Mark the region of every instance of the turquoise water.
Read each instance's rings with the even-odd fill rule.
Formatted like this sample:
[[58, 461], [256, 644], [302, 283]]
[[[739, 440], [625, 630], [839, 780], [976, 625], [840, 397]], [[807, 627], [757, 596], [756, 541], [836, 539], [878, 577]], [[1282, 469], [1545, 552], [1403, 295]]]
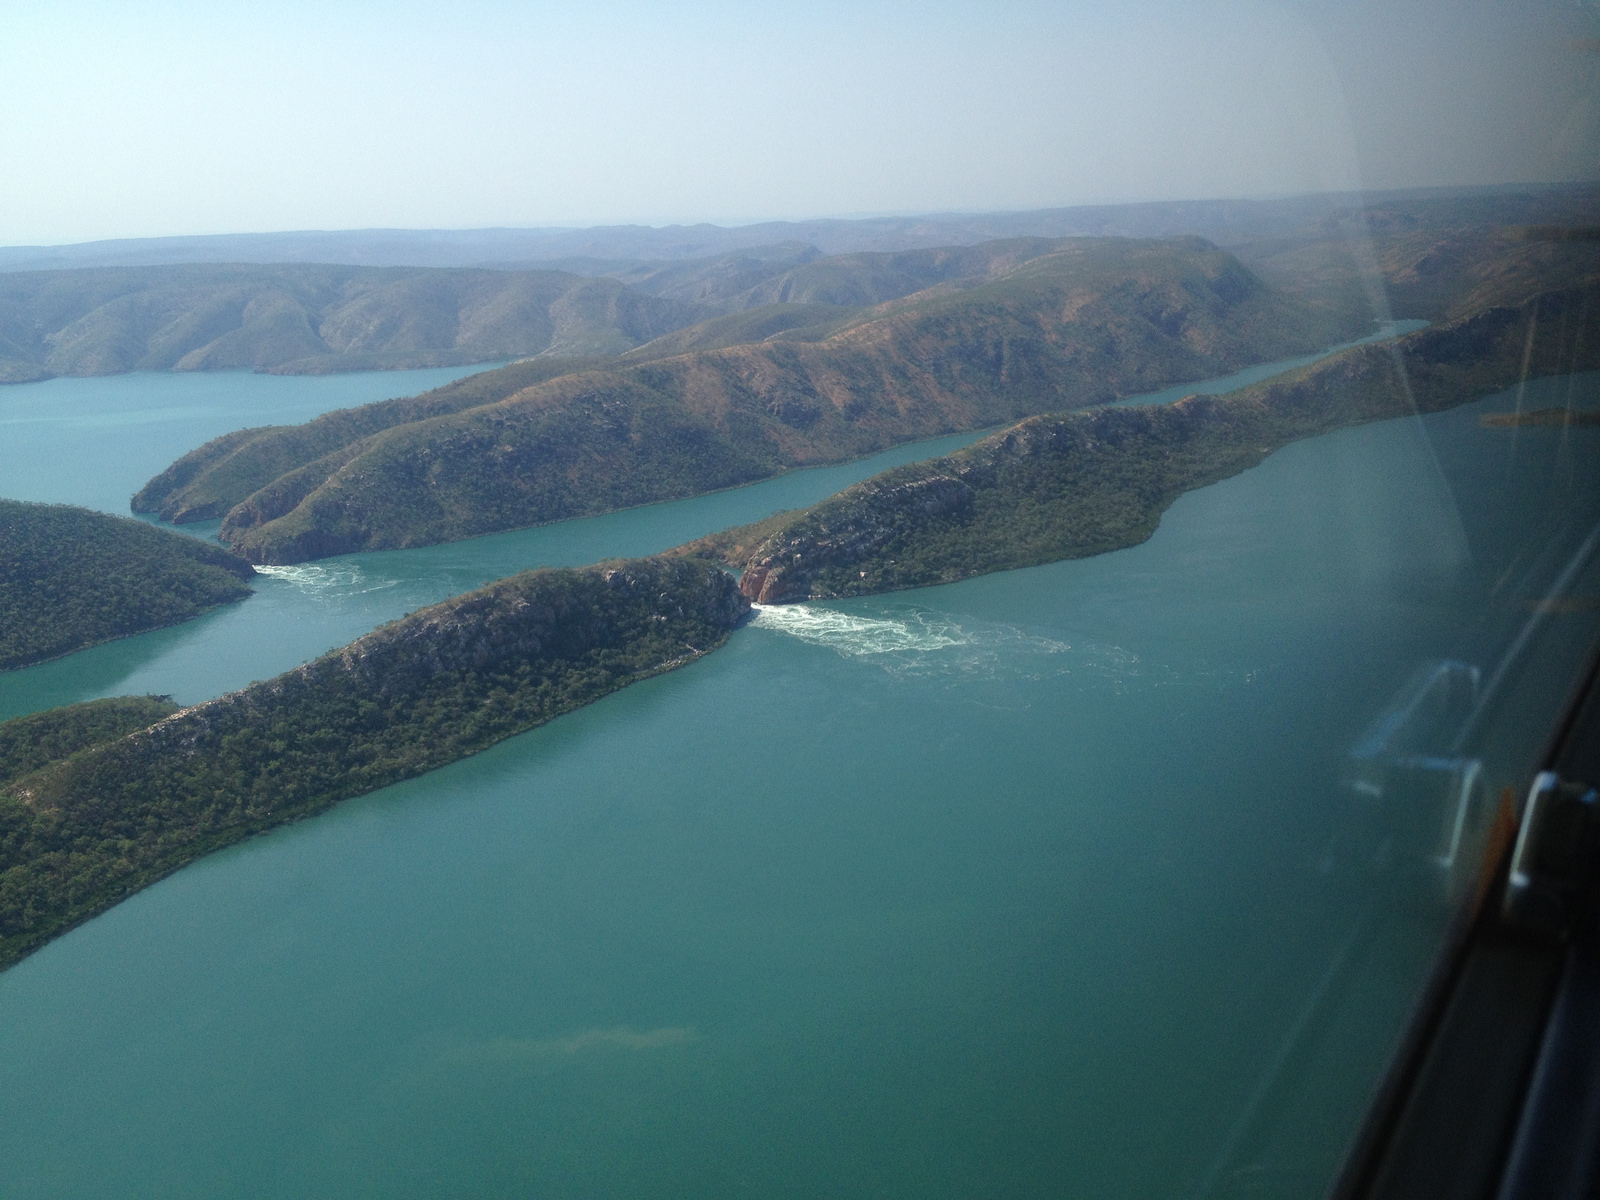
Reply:
[[[440, 771], [202, 860], [0, 974], [0, 1196], [428, 1196], [1071, 1196], [1314, 1195], [1325, 1189], [1400, 1031], [1449, 913], [1408, 836], [1390, 829], [1387, 867], [1374, 867], [1346, 780], [1351, 745], [1416, 664], [1450, 657], [1491, 668], [1600, 508], [1600, 431], [1482, 428], [1481, 412], [1600, 401], [1593, 375], [1427, 418], [1362, 427], [1286, 447], [1255, 469], [1179, 499], [1148, 543], [1113, 554], [870, 600], [763, 610], [718, 653]], [[272, 672], [418, 604], [518, 566], [637, 552], [796, 503], [853, 475], [843, 467], [695, 500], [432, 549], [331, 560], [267, 577], [256, 597], [212, 617], [4, 677], [0, 704], [19, 712], [48, 698], [152, 689], [194, 699]], [[1525, 771], [1596, 614], [1575, 602], [1548, 620], [1540, 651], [1470, 746], [1496, 787]], [[1577, 598], [1600, 596], [1600, 580], [1572, 581]]]
[[1323, 351], [1273, 363], [1254, 366], [1226, 376], [1198, 383], [1182, 384], [1156, 392], [1128, 398], [1114, 403], [1118, 407], [1155, 405], [1172, 403], [1192, 394], [1217, 395], [1249, 386], [1290, 370], [1309, 365], [1329, 355], [1351, 347], [1384, 341], [1427, 327], [1429, 322], [1422, 320], [1406, 319], [1382, 322], [1377, 330], [1361, 338], [1333, 346]]
[[477, 366], [294, 377], [237, 372], [138, 373], [100, 377], [62, 377], [36, 383], [0, 386], [0, 497], [73, 504], [126, 515], [131, 496], [170, 462], [214, 437], [242, 428], [303, 422], [328, 411], [422, 392], [487, 369]]

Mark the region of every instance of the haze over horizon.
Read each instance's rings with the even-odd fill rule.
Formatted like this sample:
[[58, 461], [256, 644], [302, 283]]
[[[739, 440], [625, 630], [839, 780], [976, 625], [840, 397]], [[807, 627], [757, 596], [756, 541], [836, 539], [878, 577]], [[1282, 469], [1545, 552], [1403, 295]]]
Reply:
[[109, 239], [291, 230], [524, 228], [616, 224], [736, 224], [836, 216], [1025, 210], [1083, 205], [1594, 178], [1600, 158], [1600, 59], [1584, 41], [1600, 35], [1600, 6], [1566, 0], [1336, 4], [1333, 0], [1232, 0], [1177, 9], [1143, 0], [1106, 12], [1088, 4], [1010, 0], [998, 5], [823, 2], [787, 12], [711, 0], [673, 9], [617, 0], [582, 7], [465, 0], [453, 6], [277, 3], [267, 9], [166, 0], [132, 10], [100, 0], [51, 5], [25, 0], [10, 12], [0, 63], [0, 160], [13, 164], [0, 207], [0, 245], [46, 245]]

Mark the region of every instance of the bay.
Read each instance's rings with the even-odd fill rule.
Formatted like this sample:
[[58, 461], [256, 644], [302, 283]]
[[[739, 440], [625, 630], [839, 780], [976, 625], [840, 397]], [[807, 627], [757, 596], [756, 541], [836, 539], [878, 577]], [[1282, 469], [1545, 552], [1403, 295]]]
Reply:
[[[1400, 1032], [1450, 913], [1408, 873], [1374, 873], [1353, 847], [1348, 751], [1416, 666], [1449, 658], [1491, 669], [1600, 505], [1600, 434], [1590, 429], [1485, 429], [1483, 412], [1600, 402], [1600, 378], [1588, 375], [1425, 418], [1362, 427], [1288, 446], [1251, 471], [1179, 499], [1148, 543], [1121, 552], [891, 596], [762, 611], [718, 653], [442, 770], [202, 860], [0, 974], [0, 1191], [9, 1196], [943, 1196], [1315, 1194], [1326, 1188]], [[194, 699], [274, 671], [420, 603], [520, 565], [642, 552], [833, 489], [863, 464], [684, 502], [426, 550], [332, 560], [266, 578], [256, 598], [200, 622], [89, 651], [6, 679], [5, 704], [145, 687]], [[1579, 602], [1559, 609], [1499, 722], [1471, 746], [1497, 787], [1524, 772], [1595, 616]]]
[[151, 372], [95, 377], [60, 377], [36, 383], [0, 386], [0, 497], [71, 504], [127, 515], [131, 496], [166, 465], [210, 439], [241, 428], [305, 422], [328, 411], [422, 393], [487, 368], [479, 366], [315, 376], [279, 376], [241, 372]]

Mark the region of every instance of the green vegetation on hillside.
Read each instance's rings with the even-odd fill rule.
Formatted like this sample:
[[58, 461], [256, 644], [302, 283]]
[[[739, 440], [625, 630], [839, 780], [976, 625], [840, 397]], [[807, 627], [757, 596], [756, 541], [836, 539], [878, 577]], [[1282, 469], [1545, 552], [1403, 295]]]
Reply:
[[[352, 457], [338, 454], [365, 437], [404, 424], [503, 400], [526, 388], [560, 376], [619, 365], [608, 357], [552, 356], [548, 350], [539, 358], [481, 374], [418, 397], [386, 401], [327, 415], [301, 426], [260, 428], [227, 434], [183, 456], [134, 496], [133, 508], [179, 522], [219, 518], [263, 488], [273, 487], [237, 516], [234, 524], [257, 525], [287, 512], [307, 494], [305, 482], [287, 477], [316, 463], [322, 474], [311, 481], [313, 488]], [[1020, 239], [977, 247], [892, 254], [857, 254], [815, 264], [814, 278], [791, 280], [786, 271], [818, 257], [787, 246], [779, 255], [693, 261], [625, 278], [647, 291], [656, 288], [676, 293], [707, 310], [741, 309], [654, 338], [622, 356], [628, 364], [699, 350], [711, 350], [780, 337], [792, 340], [818, 340], [858, 313], [858, 308], [821, 303], [756, 303], [749, 289], [767, 280], [780, 291], [813, 290], [822, 280], [853, 295], [875, 299], [894, 298], [948, 279], [991, 274], [1061, 247], [1047, 239]], [[296, 361], [294, 369], [306, 371], [400, 364], [349, 355]]]
[[0, 722], [0, 788], [10, 781], [56, 763], [93, 746], [104, 744], [160, 721], [178, 709], [169, 697], [133, 696], [93, 700]]
[[742, 591], [762, 603], [854, 596], [947, 582], [978, 574], [1095, 554], [1139, 543], [1153, 534], [1163, 511], [1182, 493], [1243, 471], [1286, 443], [1361, 422], [1438, 410], [1483, 397], [1526, 377], [1600, 368], [1600, 346], [1582, 334], [1581, 320], [1594, 294], [1571, 290], [1545, 295], [1519, 308], [1501, 307], [1399, 340], [1398, 356], [1387, 346], [1362, 346], [1281, 377], [1221, 397], [1195, 396], [1164, 406], [1117, 408], [1035, 417], [950, 456], [885, 472], [804, 511], [712, 536], [684, 548], [687, 552], [714, 555], [742, 569]]
[[185, 621], [213, 608], [248, 596], [252, 566], [221, 548], [137, 521], [70, 506], [0, 500], [0, 670], [16, 668], [53, 658], [96, 643]]
[[393, 427], [319, 456], [296, 445], [297, 431], [264, 432], [249, 448], [252, 461], [288, 469], [248, 494], [264, 470], [234, 479], [227, 438], [189, 456], [139, 494], [139, 507], [207, 515], [231, 499], [222, 537], [254, 562], [292, 562], [341, 552], [420, 545], [702, 493], [805, 465], [855, 458], [903, 442], [961, 430], [998, 426], [1034, 413], [1086, 406], [1314, 348], [1341, 332], [1271, 292], [1228, 255], [1194, 238], [1160, 242], [1091, 238], [1058, 243], [1055, 250], [986, 277], [955, 280], [866, 311], [819, 341], [776, 340], [679, 355], [617, 369], [562, 375], [492, 403]]
[[[200, 855], [346, 799], [446, 764], [648, 676], [682, 665], [718, 646], [749, 608], [729, 576], [704, 561], [655, 559], [525, 573], [413, 614], [282, 676], [188, 709], [0, 784], [0, 967]], [[0, 725], [0, 746], [42, 744], [47, 729], [88, 723], [88, 716], [67, 711]]]
[[[226, 434], [183, 456], [134, 495], [133, 509], [180, 523], [218, 518], [250, 499], [233, 523], [251, 527], [285, 514], [307, 494], [304, 479], [288, 477], [306, 467], [322, 473], [309, 482], [314, 487], [354, 456], [337, 454], [370, 435], [408, 423], [504, 400], [520, 391], [559, 376], [617, 366], [611, 359], [546, 356], [471, 377], [418, 397], [393, 400], [328, 414], [302, 426], [257, 428]], [[817, 341], [860, 310], [825, 304], [778, 303], [718, 317], [660, 336], [623, 356], [627, 363], [765, 340], [775, 335]], [[868, 274], [853, 287], [898, 295], [950, 277], [959, 270], [984, 273], [1060, 246], [1048, 240], [1031, 239], [962, 250], [920, 251], [899, 255], [854, 255], [827, 266], [828, 277], [837, 280]], [[677, 264], [627, 280], [643, 288], [675, 288], [709, 310], [742, 304], [749, 287], [817, 256], [788, 247], [775, 256], [742, 256]], [[887, 286], [891, 276], [902, 291]], [[274, 485], [260, 497], [251, 494]]]

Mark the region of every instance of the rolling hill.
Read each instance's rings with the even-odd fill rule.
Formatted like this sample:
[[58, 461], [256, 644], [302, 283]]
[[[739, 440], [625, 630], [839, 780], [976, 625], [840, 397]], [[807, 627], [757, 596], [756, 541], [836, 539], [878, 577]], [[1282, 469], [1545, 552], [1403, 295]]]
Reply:
[[[229, 436], [188, 455], [139, 493], [137, 508], [177, 516], [213, 515], [228, 503], [222, 536], [254, 562], [290, 562], [357, 550], [424, 544], [704, 492], [801, 466], [853, 458], [908, 440], [1005, 424], [1035, 413], [1082, 407], [1314, 348], [1350, 331], [1267, 288], [1229, 255], [1200, 240], [1067, 239], [1039, 256], [983, 252], [984, 273], [954, 278], [844, 318], [821, 340], [767, 340], [557, 376], [484, 404], [400, 424], [339, 445], [327, 437], [300, 448], [293, 429]], [[497, 385], [492, 373], [474, 385], [490, 395]]]
[[297, 373], [465, 364], [542, 354], [614, 355], [710, 315], [691, 305], [630, 290], [618, 281], [545, 271], [374, 268], [296, 264], [275, 266], [209, 265], [104, 268], [0, 274], [0, 382], [18, 382], [58, 375], [97, 375], [136, 371], [246, 370]]
[[971, 245], [842, 254], [824, 257], [814, 246], [787, 244], [725, 256], [660, 265], [614, 273], [614, 277], [645, 294], [688, 302], [709, 310], [729, 313], [778, 304], [793, 304], [865, 307], [903, 297], [946, 281], [999, 275], [1023, 262], [1058, 251], [1062, 240], [1032, 237], [993, 240]]

